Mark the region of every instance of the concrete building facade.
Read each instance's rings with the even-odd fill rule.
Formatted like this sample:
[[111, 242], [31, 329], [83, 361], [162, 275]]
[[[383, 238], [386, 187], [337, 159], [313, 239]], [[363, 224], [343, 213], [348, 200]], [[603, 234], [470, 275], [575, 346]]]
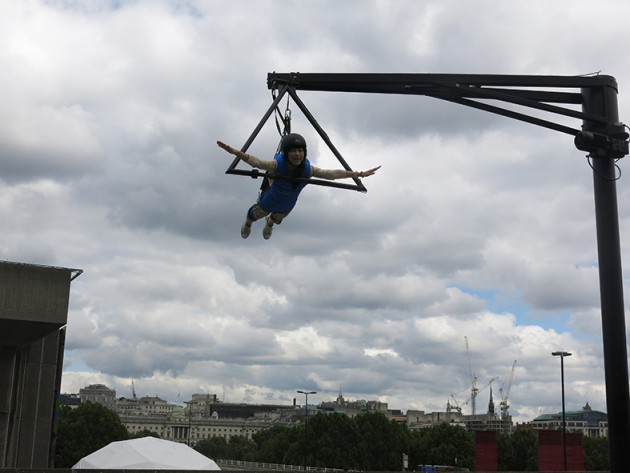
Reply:
[[102, 384], [94, 384], [80, 389], [79, 394], [80, 402], [83, 403], [89, 402], [101, 404], [115, 411], [116, 403], [116, 391]]
[[200, 441], [214, 437], [222, 437], [229, 441], [231, 436], [242, 436], [251, 439], [253, 434], [279, 423], [290, 424], [293, 420], [293, 415], [303, 411], [298, 406], [274, 405], [261, 405], [238, 403], [225, 403], [219, 400], [216, 395], [193, 394], [191, 400], [186, 402], [186, 407], [170, 403], [157, 397], [125, 398], [117, 399], [113, 408], [119, 415], [122, 423], [132, 435], [146, 430], [154, 433], [165, 439], [193, 445]]
[[42, 266], [2, 261], [0, 265], [0, 468], [45, 468], [53, 466], [51, 453], [54, 449], [54, 423], [56, 400], [59, 393], [70, 289], [70, 283], [83, 271], [74, 269]]
[[354, 401], [346, 400], [341, 392], [334, 401], [326, 402], [322, 402], [318, 407], [318, 411], [329, 412], [333, 412], [346, 414], [348, 417], [352, 418], [359, 414], [369, 412], [379, 412], [387, 415], [389, 412], [387, 403], [378, 401], [374, 401], [358, 400]]
[[[565, 411], [566, 432], [571, 433], [580, 433], [587, 437], [608, 437], [608, 418], [606, 413], [593, 410], [588, 403], [579, 411]], [[562, 412], [554, 414], [543, 414], [534, 419], [528, 426], [534, 430], [562, 430]]]

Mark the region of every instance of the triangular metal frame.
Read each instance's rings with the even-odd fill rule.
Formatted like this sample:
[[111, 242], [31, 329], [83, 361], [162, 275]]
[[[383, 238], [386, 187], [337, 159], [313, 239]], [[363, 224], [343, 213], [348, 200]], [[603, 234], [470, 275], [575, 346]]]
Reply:
[[[345, 170], [352, 171], [352, 169], [345, 160], [333, 144], [328, 136], [296, 93], [295, 88], [288, 84], [283, 84], [277, 96], [245, 143], [241, 148], [241, 152], [246, 152], [249, 147], [260, 132], [280, 102], [284, 95], [288, 93], [300, 109], [304, 115], [328, 147], [338, 160]], [[367, 190], [358, 177], [352, 177], [355, 184], [351, 184], [321, 179], [308, 178], [298, 178], [298, 180], [311, 184], [357, 191], [365, 193]], [[257, 169], [247, 169], [249, 170], [235, 169], [241, 159], [236, 156], [225, 173], [228, 174], [249, 176], [252, 178], [264, 177], [266, 173]]]

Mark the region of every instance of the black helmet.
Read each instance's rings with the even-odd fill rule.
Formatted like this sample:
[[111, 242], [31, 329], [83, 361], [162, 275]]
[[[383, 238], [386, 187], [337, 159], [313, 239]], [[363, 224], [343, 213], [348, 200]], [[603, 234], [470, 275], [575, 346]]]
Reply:
[[290, 133], [283, 138], [281, 145], [281, 150], [284, 156], [287, 156], [289, 149], [294, 148], [302, 148], [306, 157], [307, 147], [305, 139], [299, 134], [295, 133]]

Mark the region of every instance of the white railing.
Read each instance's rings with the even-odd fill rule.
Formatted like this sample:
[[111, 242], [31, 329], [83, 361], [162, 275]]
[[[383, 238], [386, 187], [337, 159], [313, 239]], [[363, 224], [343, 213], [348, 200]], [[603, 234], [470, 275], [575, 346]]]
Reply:
[[[214, 460], [222, 469], [225, 468], [243, 470], [289, 471], [305, 471], [304, 466], [290, 465], [284, 464], [266, 463], [250, 462], [237, 460], [219, 459]], [[311, 467], [307, 466], [306, 471], [322, 472], [340, 472], [345, 470], [340, 469], [321, 467]]]

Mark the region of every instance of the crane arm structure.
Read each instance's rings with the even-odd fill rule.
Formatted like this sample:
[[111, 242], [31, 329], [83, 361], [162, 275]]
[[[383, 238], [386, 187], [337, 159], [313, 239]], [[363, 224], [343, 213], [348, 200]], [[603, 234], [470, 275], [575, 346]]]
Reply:
[[509, 415], [508, 411], [510, 406], [508, 400], [510, 391], [513, 381], [517, 360], [514, 360], [511, 371], [508, 381], [501, 386], [500, 389], [501, 400], [500, 403], [501, 417], [507, 419]]
[[[268, 73], [267, 84], [271, 90], [285, 84], [294, 90], [415, 95], [423, 95], [460, 104], [525, 122], [573, 136], [575, 145], [579, 150], [586, 151], [592, 159], [599, 271], [599, 281], [610, 449], [610, 473], [625, 473], [630, 471], [630, 455], [626, 455], [627, 444], [630, 440], [630, 401], [623, 288], [616, 181], [616, 161], [629, 154], [628, 135], [625, 124], [619, 122], [616, 78], [606, 75], [569, 76], [465, 74], [321, 73], [274, 73]], [[488, 101], [516, 105], [582, 121], [581, 127], [570, 127], [560, 123], [502, 107]], [[581, 110], [571, 109], [569, 105], [581, 105]]]
[[471, 380], [471, 394], [470, 398], [471, 406], [471, 412], [473, 416], [476, 415], [476, 398], [479, 391], [477, 387], [477, 378], [474, 372], [473, 372], [470, 352], [468, 339], [469, 338], [465, 337], [465, 344], [467, 360], [469, 373]]

